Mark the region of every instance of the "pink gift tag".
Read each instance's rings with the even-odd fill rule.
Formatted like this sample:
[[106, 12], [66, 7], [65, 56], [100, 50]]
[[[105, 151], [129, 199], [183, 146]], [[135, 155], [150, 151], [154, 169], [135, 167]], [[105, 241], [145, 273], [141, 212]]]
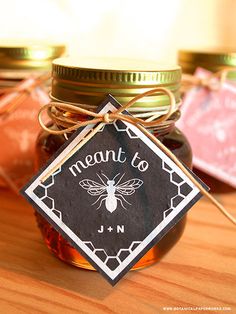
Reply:
[[[182, 115], [177, 125], [186, 135], [190, 142], [193, 150], [193, 163], [195, 167], [226, 183], [236, 187], [236, 84], [226, 81], [221, 86], [216, 92], [204, 87], [193, 87], [184, 97], [182, 108]], [[212, 73], [200, 68], [195, 73], [196, 77], [207, 78]]]
[[[42, 105], [49, 102], [49, 98], [44, 90], [39, 87], [37, 87], [20, 103], [18, 107], [8, 115], [4, 115], [0, 116], [0, 141], [1, 145], [0, 164], [0, 186], [10, 185], [16, 189], [22, 186], [34, 173], [34, 155], [36, 139], [40, 130], [41, 129], [37, 119], [38, 113]], [[12, 99], [17, 96], [15, 92], [14, 93], [8, 94], [0, 99], [0, 105], [6, 105]]]

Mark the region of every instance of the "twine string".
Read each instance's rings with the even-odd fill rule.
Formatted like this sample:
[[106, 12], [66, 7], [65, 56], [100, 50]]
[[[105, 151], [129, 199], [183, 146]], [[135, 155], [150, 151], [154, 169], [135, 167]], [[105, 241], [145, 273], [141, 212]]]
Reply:
[[24, 85], [25, 82], [30, 79], [30, 77], [26, 78], [22, 81], [21, 81], [16, 85], [17, 86], [0, 89], [0, 93], [3, 95], [0, 98], [0, 103], [1, 105], [1, 100], [4, 104], [0, 110], [0, 115], [7, 114], [8, 114], [14, 110], [21, 105], [30, 93], [37, 87], [41, 85], [50, 78], [50, 74], [48, 73], [44, 73], [37, 76], [32, 76], [32, 82], [31, 82], [25, 86]]
[[220, 89], [221, 88], [223, 83], [226, 81], [227, 77], [230, 72], [234, 72], [236, 71], [236, 67], [227, 67], [223, 68], [219, 71], [210, 74], [209, 77], [204, 78], [196, 77], [195, 75], [187, 74], [182, 74], [181, 87], [181, 92], [183, 93], [189, 90], [194, 87], [203, 87], [207, 88], [212, 91], [216, 91]]
[[[42, 128], [49, 133], [58, 135], [74, 131], [81, 127], [83, 127], [92, 124], [96, 124], [100, 122], [109, 123], [119, 119], [133, 124], [141, 124], [145, 127], [153, 127], [157, 126], [162, 122], [167, 120], [172, 114], [175, 110], [175, 99], [173, 93], [165, 88], [159, 87], [150, 90], [138, 95], [126, 104], [122, 106], [114, 112], [105, 114], [98, 113], [70, 104], [58, 102], [51, 102], [40, 109], [39, 114], [39, 122]], [[161, 92], [165, 94], [169, 97], [170, 101], [170, 105], [164, 115], [160, 116], [156, 113], [148, 119], [144, 119], [132, 116], [122, 114], [122, 112], [126, 110], [132, 106], [137, 101], [142, 98], [150, 95], [157, 92]], [[63, 128], [63, 130], [53, 130], [45, 125], [42, 118], [42, 115], [45, 110], [47, 110], [49, 117], [57, 124], [61, 122], [65, 124], [74, 124], [69, 127]], [[69, 112], [75, 114], [92, 117], [92, 120], [80, 121], [76, 121], [68, 118], [65, 112]]]
[[[42, 84], [50, 78], [50, 73], [44, 73], [37, 76], [35, 75], [29, 75], [27, 76], [13, 87], [0, 88], [0, 117], [4, 119], [13, 111], [20, 106], [34, 89]], [[9, 188], [17, 194], [20, 194], [17, 186], [14, 182], [12, 178], [0, 167], [0, 176], [2, 180], [6, 183]], [[32, 81], [28, 84], [25, 83], [32, 77]], [[2, 76], [0, 79], [4, 80], [6, 77]]]
[[[104, 125], [115, 122], [117, 120], [125, 121], [135, 126], [143, 133], [167, 155], [183, 172], [201, 192], [205, 196], [234, 224], [236, 224], [236, 219], [210, 194], [202, 186], [172, 152], [156, 137], [145, 128], [151, 126], [156, 126], [170, 117], [175, 107], [175, 99], [173, 93], [164, 87], [159, 87], [150, 90], [135, 97], [129, 102], [118, 109], [115, 112], [102, 114], [69, 104], [57, 102], [52, 102], [42, 107], [39, 113], [39, 122], [42, 128], [49, 133], [58, 135], [73, 131], [84, 126], [95, 125], [95, 127], [88, 131], [87, 135], [65, 155], [63, 159], [55, 165], [42, 177], [41, 181], [44, 182], [76, 152], [92, 138], [98, 131], [102, 129]], [[165, 115], [157, 117], [155, 113], [153, 117], [144, 120], [130, 115], [123, 114], [122, 112], [130, 107], [138, 100], [146, 96], [156, 93], [156, 92], [160, 92], [168, 96], [170, 101], [170, 105]], [[42, 119], [42, 114], [46, 109], [53, 121], [58, 121], [65, 122], [65, 125], [74, 124], [62, 130], [53, 130], [45, 125]], [[65, 111], [85, 115], [92, 117], [92, 119], [81, 122], [70, 119], [65, 115]]]

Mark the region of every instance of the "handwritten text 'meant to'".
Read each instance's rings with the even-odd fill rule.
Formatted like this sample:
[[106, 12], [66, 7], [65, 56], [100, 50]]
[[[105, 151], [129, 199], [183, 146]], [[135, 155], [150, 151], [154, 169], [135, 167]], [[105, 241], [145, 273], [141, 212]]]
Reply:
[[[109, 161], [112, 161], [116, 163], [124, 163], [127, 161], [127, 157], [124, 155], [126, 154], [123, 150], [121, 146], [117, 151], [112, 150], [100, 151], [97, 152], [92, 155], [87, 155], [84, 159], [83, 161], [79, 160], [71, 166], [70, 165], [69, 169], [72, 174], [72, 175], [76, 177], [78, 173], [82, 173], [82, 170], [95, 165], [96, 164], [105, 163]], [[148, 169], [149, 165], [147, 161], [141, 159], [138, 152], [136, 152], [132, 158], [131, 162], [131, 166], [135, 168], [136, 168], [142, 172], [146, 171]]]

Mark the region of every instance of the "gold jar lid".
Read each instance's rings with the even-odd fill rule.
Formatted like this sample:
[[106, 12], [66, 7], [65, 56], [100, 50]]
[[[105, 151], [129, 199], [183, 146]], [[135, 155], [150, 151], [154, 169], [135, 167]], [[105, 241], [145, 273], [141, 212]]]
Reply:
[[61, 44], [56, 44], [42, 43], [33, 41], [25, 42], [5, 42], [1, 42], [0, 47], [0, 69], [19, 69], [23, 70], [30, 69], [47, 69], [51, 67], [52, 60], [61, 56], [65, 53], [65, 46]]
[[[236, 52], [230, 51], [223, 51], [218, 50], [212, 51], [199, 51], [183, 50], [178, 51], [178, 64], [182, 67], [183, 73], [193, 73], [197, 67], [201, 67], [213, 72], [217, 72], [224, 68], [229, 67], [236, 67]], [[228, 77], [231, 79], [236, 79], [236, 70], [229, 73]]]
[[[60, 58], [53, 61], [52, 74], [53, 78], [52, 83], [52, 97], [60, 101], [82, 104], [93, 106], [98, 106], [107, 94], [112, 94], [121, 104], [125, 104], [137, 95], [153, 88], [162, 86], [172, 91], [175, 96], [176, 102], [180, 102], [180, 95], [179, 90], [181, 78], [181, 68], [178, 66], [167, 67], [169, 66], [159, 66], [155, 61], [134, 60], [115, 58], [80, 58], [76, 59], [66, 58]], [[156, 108], [154, 107], [165, 106], [169, 104], [169, 100], [167, 96], [160, 93], [155, 94], [141, 99], [135, 104], [135, 107]]]

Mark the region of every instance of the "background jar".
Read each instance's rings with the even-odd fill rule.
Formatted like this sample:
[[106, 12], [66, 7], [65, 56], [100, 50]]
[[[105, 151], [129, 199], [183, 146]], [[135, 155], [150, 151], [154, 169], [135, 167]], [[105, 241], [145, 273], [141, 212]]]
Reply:
[[51, 71], [51, 66], [52, 60], [61, 56], [65, 53], [65, 46], [60, 44], [54, 44], [36, 42], [32, 43], [31, 42], [27, 43], [19, 42], [21, 43], [12, 43], [6, 42], [5, 44], [1, 42], [0, 49], [0, 93], [2, 88], [15, 86], [21, 80], [28, 77], [33, 74], [39, 74]]
[[[235, 52], [217, 51], [200, 51], [180, 50], [178, 53], [178, 63], [181, 67], [183, 73], [193, 74], [198, 67], [200, 67], [215, 73], [227, 67], [236, 67], [236, 56]], [[228, 79], [236, 81], [236, 69], [234, 73], [234, 71], [228, 73]]]
[[[155, 62], [148, 62], [131, 60], [113, 59], [91, 59], [71, 60], [68, 58], [63, 58], [54, 60], [52, 74], [52, 91], [51, 95], [53, 100], [70, 103], [92, 110], [96, 110], [98, 106], [107, 94], [112, 94], [121, 104], [125, 104], [135, 96], [152, 88], [160, 86], [165, 87], [172, 91], [175, 97], [176, 103], [180, 103], [180, 96], [179, 89], [181, 78], [181, 72], [180, 67], [158, 67]], [[36, 214], [38, 224], [48, 248], [58, 257], [67, 262], [86, 269], [93, 269], [91, 265], [39, 214]], [[191, 148], [186, 138], [175, 126], [175, 122], [179, 116], [178, 107], [175, 112], [168, 121], [164, 122], [154, 129], [150, 129], [162, 142], [168, 148], [182, 161], [191, 168], [192, 160]], [[133, 269], [144, 267], [158, 261], [179, 239], [183, 232], [186, 218], [184, 217], [176, 226], [135, 265]], [[150, 115], [153, 111], [162, 114], [166, 111], [169, 105], [169, 98], [159, 92], [141, 99], [128, 110], [136, 116]], [[37, 142], [37, 159], [36, 163], [38, 168], [44, 165], [46, 162], [66, 140], [69, 135], [64, 136], [54, 135], [43, 132], [41, 132]], [[66, 113], [66, 115], [75, 120], [84, 120], [89, 118], [85, 116]], [[62, 125], [53, 125], [52, 128], [63, 128]]]
[[[178, 51], [178, 63], [181, 67], [184, 74], [193, 74], [199, 66], [200, 67], [209, 71], [216, 73], [226, 68], [235, 67], [235, 71], [231, 70], [227, 73], [227, 79], [236, 84], [236, 53], [232, 51], [202, 51], [182, 50]], [[213, 177], [207, 174], [203, 171], [196, 168], [194, 168], [194, 172], [209, 186], [212, 192], [219, 193], [224, 193], [233, 192], [235, 189], [229, 185], [220, 181]]]
[[[65, 46], [60, 44], [51, 45], [46, 43], [33, 42], [25, 43], [11, 43], [7, 42], [0, 45], [0, 121], [1, 129], [0, 134], [1, 140], [0, 173], [0, 186], [10, 187], [17, 191], [32, 175], [34, 170], [33, 160], [35, 143], [39, 130], [39, 126], [37, 120], [37, 113], [41, 105], [49, 101], [48, 94], [49, 93], [51, 64], [53, 59], [63, 55], [65, 52]], [[11, 90], [17, 87], [19, 88], [19, 84], [25, 84], [25, 80], [29, 80], [40, 77], [42, 81], [36, 88], [26, 92], [22, 91], [18, 93]], [[9, 100], [5, 101], [7, 96]]]

